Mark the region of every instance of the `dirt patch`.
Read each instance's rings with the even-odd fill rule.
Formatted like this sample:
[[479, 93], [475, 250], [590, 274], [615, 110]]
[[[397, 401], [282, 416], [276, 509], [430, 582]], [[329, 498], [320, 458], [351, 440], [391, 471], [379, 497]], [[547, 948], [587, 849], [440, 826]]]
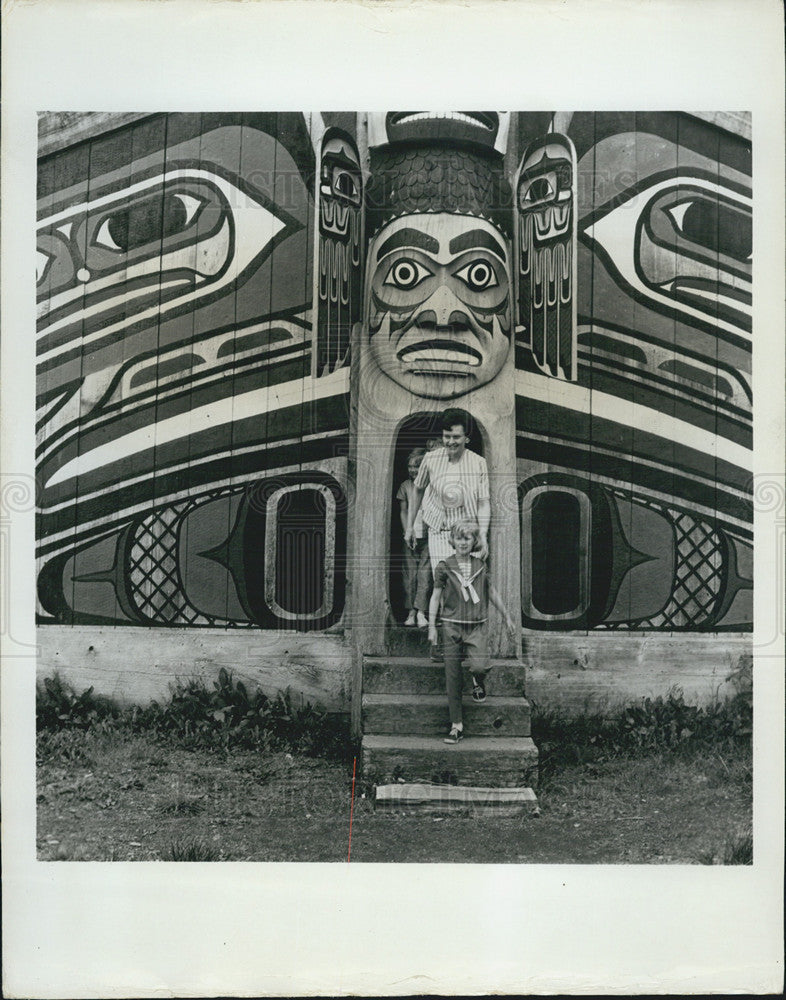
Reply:
[[[86, 734], [70, 738], [66, 754], [48, 753], [39, 761], [37, 853], [40, 860], [131, 861], [207, 860], [224, 861], [347, 861], [352, 766], [282, 753], [188, 751], [161, 746], [148, 737], [93, 736]], [[509, 818], [469, 815], [407, 816], [374, 811], [372, 790], [358, 782], [353, 812], [352, 862], [603, 863], [716, 863], [745, 859], [730, 852], [751, 830], [751, 769], [748, 749], [731, 752], [698, 751], [689, 756], [666, 753], [566, 768], [539, 789], [540, 814]]]

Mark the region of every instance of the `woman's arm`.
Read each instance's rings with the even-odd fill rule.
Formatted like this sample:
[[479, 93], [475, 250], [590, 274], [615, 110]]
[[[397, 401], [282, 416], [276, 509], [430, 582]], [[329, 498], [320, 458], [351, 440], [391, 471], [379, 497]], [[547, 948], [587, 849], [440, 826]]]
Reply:
[[488, 532], [490, 521], [490, 512], [491, 514], [490, 500], [486, 498], [478, 500], [477, 508], [478, 514], [479, 536], [478, 543], [474, 551], [478, 558], [485, 559], [488, 554]]

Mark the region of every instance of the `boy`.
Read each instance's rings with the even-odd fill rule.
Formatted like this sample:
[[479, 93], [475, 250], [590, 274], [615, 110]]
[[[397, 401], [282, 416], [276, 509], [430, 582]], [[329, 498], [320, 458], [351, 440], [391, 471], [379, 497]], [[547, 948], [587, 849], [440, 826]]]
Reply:
[[429, 639], [434, 646], [437, 642], [436, 619], [441, 600], [445, 675], [451, 723], [450, 732], [443, 742], [454, 745], [463, 738], [462, 697], [462, 647], [472, 676], [474, 701], [481, 702], [486, 699], [485, 676], [490, 667], [487, 643], [487, 618], [489, 600], [503, 616], [511, 636], [515, 636], [515, 625], [488, 577], [486, 563], [471, 554], [476, 547], [480, 532], [477, 522], [465, 519], [454, 524], [450, 530], [450, 541], [455, 553], [437, 565], [434, 576], [434, 588], [429, 607]]
[[[404, 626], [428, 627], [428, 621], [425, 614], [427, 608], [432, 577], [426, 531], [420, 512], [414, 522], [414, 545], [404, 544], [404, 554], [403, 577], [406, 607], [409, 612]], [[397, 492], [396, 497], [400, 502], [400, 514], [402, 527], [405, 537], [409, 523], [409, 509], [414, 493], [414, 481], [425, 453], [424, 448], [416, 448], [408, 455], [407, 464], [409, 478], [403, 482]]]

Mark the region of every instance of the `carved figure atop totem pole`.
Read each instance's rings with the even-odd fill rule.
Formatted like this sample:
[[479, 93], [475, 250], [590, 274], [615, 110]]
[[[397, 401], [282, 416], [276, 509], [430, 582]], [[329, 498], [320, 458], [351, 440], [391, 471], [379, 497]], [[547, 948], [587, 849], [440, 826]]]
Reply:
[[[455, 398], [495, 379], [510, 349], [512, 326], [511, 262], [510, 245], [512, 232], [511, 191], [502, 169], [502, 159], [494, 150], [469, 142], [467, 121], [446, 119], [437, 139], [410, 138], [411, 131], [432, 123], [417, 117], [409, 130], [393, 132], [398, 141], [371, 152], [371, 177], [366, 191], [367, 261], [365, 329], [372, 358], [389, 377], [416, 396], [438, 399]], [[456, 128], [462, 139], [450, 141]]]
[[508, 129], [507, 115], [495, 112], [391, 112], [370, 122], [370, 141], [385, 143], [370, 149], [371, 176], [365, 191], [367, 251], [365, 332], [372, 357], [383, 372], [414, 395], [434, 399], [455, 398], [494, 380], [509, 353], [515, 321], [541, 372], [565, 379], [575, 378], [575, 156], [569, 139], [552, 134], [528, 146], [518, 176], [515, 202], [504, 169], [503, 151]]

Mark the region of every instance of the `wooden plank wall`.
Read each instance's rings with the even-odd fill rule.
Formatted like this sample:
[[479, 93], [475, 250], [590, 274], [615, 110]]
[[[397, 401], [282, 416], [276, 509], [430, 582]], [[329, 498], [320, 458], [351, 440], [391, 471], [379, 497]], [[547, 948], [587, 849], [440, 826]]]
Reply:
[[[275, 477], [274, 487], [298, 490], [313, 479], [332, 488], [339, 504], [346, 489], [348, 372], [336, 371], [317, 392], [311, 380], [312, 285], [315, 224], [315, 175], [324, 126], [321, 116], [292, 113], [196, 114], [46, 117], [41, 126], [39, 265], [39, 469], [44, 488], [38, 525], [40, 618], [44, 623], [202, 627], [270, 624], [261, 571], [248, 547], [262, 549], [268, 511], [249, 492]], [[330, 552], [336, 599], [320, 626], [336, 621], [343, 609], [343, 576]], [[355, 116], [338, 114], [330, 119], [342, 127], [353, 125]]]
[[[91, 626], [51, 626], [38, 629], [37, 677], [42, 680], [56, 672], [79, 692], [92, 685], [96, 693], [133, 705], [167, 698], [172, 682], [200, 677], [211, 685], [222, 666], [250, 687], [258, 687], [271, 696], [289, 688], [297, 703], [306, 701], [332, 712], [349, 713], [351, 706], [351, 648], [340, 635], [201, 630], [132, 628], [104, 629]], [[688, 704], [705, 705], [736, 691], [733, 675], [750, 661], [750, 638], [742, 633], [733, 637], [587, 633], [575, 635], [526, 634], [523, 655], [527, 668], [527, 696], [541, 709], [555, 708], [574, 715], [586, 711], [607, 713], [645, 697], [666, 696], [671, 689], [680, 688]]]
[[116, 699], [119, 703], [144, 705], [153, 700], [167, 700], [172, 683], [199, 677], [211, 686], [222, 666], [250, 689], [259, 688], [271, 697], [289, 688], [296, 706], [308, 702], [333, 712], [349, 712], [349, 649], [340, 636], [245, 631], [241, 634], [223, 629], [97, 628], [93, 626], [39, 627], [37, 673], [39, 680], [57, 673], [79, 692], [92, 685], [95, 693]]
[[[517, 352], [518, 472], [525, 491], [545, 488], [578, 498], [593, 524], [589, 539], [583, 534], [572, 553], [541, 536], [523, 540], [523, 546], [540, 546], [540, 563], [533, 582], [558, 582], [567, 562], [581, 567], [593, 599], [584, 613], [527, 613], [529, 594], [524, 593], [524, 624], [528, 629], [647, 632], [679, 635], [707, 631], [729, 636], [752, 627], [751, 369], [750, 302], [750, 142], [734, 117], [662, 113], [576, 113], [556, 114], [553, 124], [571, 138], [577, 150], [578, 260], [578, 376], [572, 384], [542, 377], [529, 366], [525, 341]], [[518, 143], [521, 155], [542, 123], [525, 113], [519, 117]]]
[[[189, 664], [188, 643], [204, 671], [237, 660], [271, 688], [291, 682], [334, 710], [347, 710], [349, 655], [333, 635], [267, 635], [259, 630], [293, 626], [264, 610], [258, 562], [265, 559], [264, 501], [246, 504], [244, 489], [271, 476], [278, 486], [313, 480], [348, 491], [349, 369], [326, 347], [331, 363], [313, 371], [311, 332], [343, 345], [359, 302], [360, 270], [351, 273], [350, 311], [330, 305], [316, 322], [320, 240], [319, 163], [326, 135], [346, 166], [356, 156], [368, 168], [367, 140], [353, 112], [91, 116], [42, 119], [39, 178], [41, 241], [38, 467], [45, 489], [39, 514], [42, 674], [59, 667], [75, 678], [98, 677], [97, 656], [78, 662], [88, 628], [96, 631], [111, 691], [127, 676], [130, 698], [160, 691], [168, 655], [174, 672]], [[740, 114], [576, 112], [514, 114], [504, 167], [511, 180], [529, 143], [552, 128], [568, 136], [577, 149], [578, 276], [578, 376], [572, 383], [549, 377], [528, 364], [526, 334], [519, 330], [515, 354], [516, 476], [521, 487], [552, 485], [580, 500], [590, 524], [573, 555], [544, 544], [547, 582], [572, 558], [581, 569], [590, 600], [580, 614], [531, 617], [525, 594], [523, 622], [533, 697], [578, 706], [588, 698], [623, 698], [679, 685], [701, 699], [713, 696], [750, 645], [752, 555], [750, 481], [750, 329], [744, 314], [751, 270], [745, 247], [750, 181], [749, 120]], [[287, 652], [280, 666], [269, 660], [289, 643], [326, 658], [326, 676], [303, 673]], [[330, 617], [296, 627], [321, 629], [340, 620], [344, 593]], [[403, 415], [437, 407], [409, 396]], [[254, 642], [268, 659], [255, 674]], [[352, 553], [343, 534], [336, 558]], [[126, 640], [133, 666], [123, 665]]]

